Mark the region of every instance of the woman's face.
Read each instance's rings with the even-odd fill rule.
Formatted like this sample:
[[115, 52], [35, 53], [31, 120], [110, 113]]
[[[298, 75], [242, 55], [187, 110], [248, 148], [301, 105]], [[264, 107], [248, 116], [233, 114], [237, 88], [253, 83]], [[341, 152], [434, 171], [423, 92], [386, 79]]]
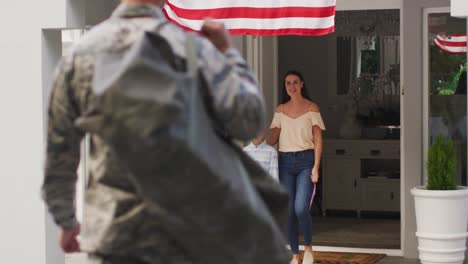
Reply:
[[287, 93], [290, 97], [301, 95], [301, 91], [303, 87], [303, 81], [301, 81], [299, 77], [295, 75], [287, 75], [285, 81], [285, 86]]

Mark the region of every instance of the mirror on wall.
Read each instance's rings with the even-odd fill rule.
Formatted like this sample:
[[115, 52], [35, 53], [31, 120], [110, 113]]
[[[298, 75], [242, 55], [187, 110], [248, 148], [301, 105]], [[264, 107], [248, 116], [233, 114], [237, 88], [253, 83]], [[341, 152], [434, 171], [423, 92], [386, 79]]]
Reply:
[[335, 95], [347, 97], [350, 105], [347, 110], [353, 112], [361, 125], [365, 127], [375, 127], [384, 126], [399, 127], [400, 123], [400, 16], [400, 10], [362, 10], [358, 11], [337, 11], [336, 22], [336, 91]]
[[[399, 10], [366, 10], [364, 11], [338, 11], [336, 15], [336, 31], [334, 35], [336, 39], [337, 65], [337, 86], [336, 93], [339, 95], [344, 95], [348, 93], [359, 78], [372, 82], [368, 86], [359, 89], [369, 89], [365, 93], [371, 94], [375, 91], [376, 85], [376, 81], [382, 78], [396, 68], [399, 68], [400, 61]], [[397, 87], [391, 87], [395, 88], [387, 93], [398, 94]]]

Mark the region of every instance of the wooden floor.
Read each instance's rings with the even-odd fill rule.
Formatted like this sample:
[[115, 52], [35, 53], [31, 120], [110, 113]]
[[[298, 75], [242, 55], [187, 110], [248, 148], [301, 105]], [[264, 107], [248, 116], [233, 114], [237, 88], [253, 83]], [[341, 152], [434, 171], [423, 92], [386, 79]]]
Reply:
[[322, 217], [313, 217], [313, 246], [320, 246], [346, 247], [357, 248], [366, 248], [389, 249], [400, 249], [400, 223], [399, 219], [366, 219], [331, 217], [324, 218]]

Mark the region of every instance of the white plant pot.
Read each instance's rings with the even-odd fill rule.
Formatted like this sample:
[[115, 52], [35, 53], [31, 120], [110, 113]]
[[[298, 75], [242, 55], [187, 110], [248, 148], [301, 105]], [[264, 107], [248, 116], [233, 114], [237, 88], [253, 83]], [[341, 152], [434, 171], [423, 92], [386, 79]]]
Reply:
[[468, 188], [459, 186], [457, 190], [449, 191], [438, 191], [426, 190], [425, 187], [417, 187], [410, 190], [415, 199], [417, 230], [416, 235], [418, 239], [418, 243], [419, 257], [422, 264], [461, 264], [464, 262], [466, 246], [468, 215]]

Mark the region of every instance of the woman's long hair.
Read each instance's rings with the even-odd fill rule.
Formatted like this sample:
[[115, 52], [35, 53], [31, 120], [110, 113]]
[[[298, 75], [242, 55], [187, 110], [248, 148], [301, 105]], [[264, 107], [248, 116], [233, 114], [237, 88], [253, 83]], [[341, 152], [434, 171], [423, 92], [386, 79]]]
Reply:
[[310, 100], [310, 98], [307, 91], [306, 84], [304, 80], [303, 76], [299, 71], [295, 70], [290, 70], [284, 75], [282, 84], [283, 88], [280, 92], [280, 101], [282, 105], [290, 100], [290, 96], [287, 93], [285, 84], [286, 80], [286, 79], [289, 75], [293, 75], [298, 77], [303, 83], [303, 86], [301, 90], [301, 94], [305, 99]]

